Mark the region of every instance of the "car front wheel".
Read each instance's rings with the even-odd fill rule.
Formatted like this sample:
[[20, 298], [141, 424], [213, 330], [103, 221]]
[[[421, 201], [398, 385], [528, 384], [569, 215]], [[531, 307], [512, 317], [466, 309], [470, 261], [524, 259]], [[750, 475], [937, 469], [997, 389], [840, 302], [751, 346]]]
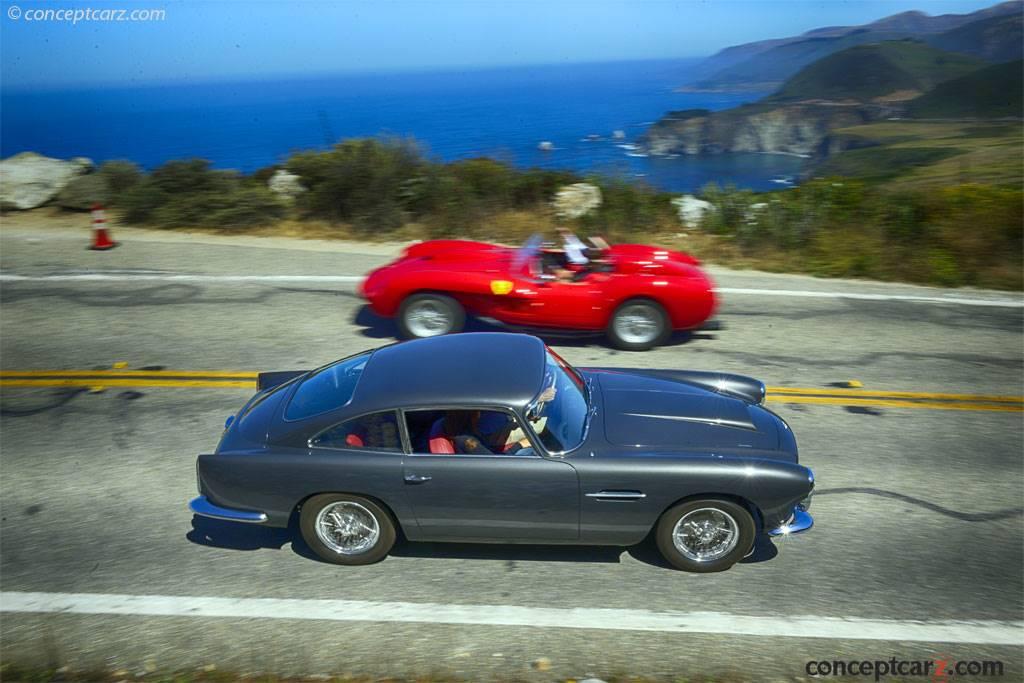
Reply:
[[607, 334], [612, 344], [618, 348], [631, 351], [644, 351], [664, 342], [671, 332], [668, 317], [663, 307], [654, 301], [643, 299], [635, 299], [624, 302], [616, 309], [608, 323]]
[[686, 502], [675, 506], [664, 513], [657, 525], [656, 540], [658, 548], [667, 561], [675, 567], [687, 571], [703, 573], [724, 571], [747, 555], [753, 547], [756, 535], [756, 526], [752, 516], [744, 507], [730, 501], [714, 499], [705, 499]]
[[441, 294], [424, 293], [410, 296], [403, 301], [400, 307], [397, 320], [398, 327], [405, 338], [424, 338], [460, 332], [465, 322], [465, 310], [455, 299]]
[[303, 504], [300, 517], [300, 529], [304, 540], [317, 555], [328, 562], [344, 565], [361, 565], [377, 562], [387, 555], [395, 542], [396, 530], [390, 515], [375, 503], [362, 497], [342, 494], [322, 494], [311, 498]]

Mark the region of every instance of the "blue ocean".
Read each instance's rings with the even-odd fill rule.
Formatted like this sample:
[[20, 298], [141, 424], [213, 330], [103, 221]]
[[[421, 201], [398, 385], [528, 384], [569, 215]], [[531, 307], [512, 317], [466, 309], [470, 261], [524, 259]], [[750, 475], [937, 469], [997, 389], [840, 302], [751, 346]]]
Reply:
[[[436, 72], [348, 75], [200, 84], [150, 85], [54, 91], [3, 91], [0, 95], [0, 153], [3, 157], [29, 150], [56, 157], [86, 156], [95, 160], [130, 159], [149, 169], [171, 159], [202, 157], [217, 167], [250, 171], [283, 161], [296, 150], [324, 149], [340, 138], [368, 136], [413, 137], [431, 158], [446, 161], [486, 155], [522, 167], [562, 168], [641, 181], [669, 191], [692, 191], [712, 181], [757, 189], [779, 188], [771, 179], [799, 173], [800, 158], [753, 154], [666, 158], [640, 156], [631, 146], [638, 136], [666, 111], [693, 108], [724, 109], [757, 99], [764, 93], [675, 93], [697, 60], [663, 60]], [[538, 149], [541, 142], [551, 143], [549, 151]]]

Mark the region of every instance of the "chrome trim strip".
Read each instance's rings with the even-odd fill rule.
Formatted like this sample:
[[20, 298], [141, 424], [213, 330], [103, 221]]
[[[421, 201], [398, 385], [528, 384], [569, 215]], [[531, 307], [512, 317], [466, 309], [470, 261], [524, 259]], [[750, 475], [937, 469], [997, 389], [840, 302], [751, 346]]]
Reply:
[[653, 419], [658, 419], [689, 422], [736, 428], [751, 431], [756, 431], [756, 429], [752, 424], [737, 421], [718, 418], [705, 418], [685, 416], [634, 413], [625, 413], [626, 415]]
[[267, 521], [267, 516], [264, 512], [247, 511], [221, 507], [211, 503], [203, 494], [190, 501], [189, 508], [196, 515], [215, 519], [247, 523], [262, 523]]
[[594, 498], [600, 500], [637, 500], [646, 498], [646, 494], [638, 491], [602, 491], [598, 492], [585, 494], [586, 497]]
[[783, 537], [805, 532], [813, 527], [813, 518], [802, 506], [798, 505], [793, 508], [793, 513], [785, 523], [778, 527], [768, 531], [768, 535], [774, 537]]

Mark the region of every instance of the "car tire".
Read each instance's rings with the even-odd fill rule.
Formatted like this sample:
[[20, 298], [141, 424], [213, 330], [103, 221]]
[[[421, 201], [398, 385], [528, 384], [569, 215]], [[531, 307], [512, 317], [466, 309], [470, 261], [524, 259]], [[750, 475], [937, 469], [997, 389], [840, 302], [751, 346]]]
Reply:
[[607, 326], [606, 333], [612, 345], [619, 349], [631, 351], [645, 351], [666, 341], [671, 332], [668, 315], [661, 305], [651, 299], [631, 299], [618, 306], [613, 313]]
[[460, 332], [465, 325], [465, 311], [459, 302], [446, 295], [431, 293], [421, 293], [407, 297], [400, 305], [397, 318], [397, 324], [403, 337], [409, 339], [424, 338]]
[[[374, 563], [384, 558], [395, 544], [396, 528], [392, 516], [379, 505], [363, 497], [344, 494], [320, 494], [312, 497], [302, 505], [299, 522], [302, 536], [308, 546], [323, 560], [340, 565], [362, 565]], [[354, 533], [345, 534], [349, 529]]]
[[[656, 527], [655, 538], [659, 550], [665, 559], [675, 568], [690, 572], [705, 573], [717, 572], [726, 570], [749, 554], [755, 542], [757, 530], [755, 522], [750, 512], [742, 506], [730, 501], [718, 499], [704, 499], [689, 501], [672, 507], [662, 515]], [[705, 534], [710, 534], [709, 540], [704, 545], [698, 529], [703, 528]]]

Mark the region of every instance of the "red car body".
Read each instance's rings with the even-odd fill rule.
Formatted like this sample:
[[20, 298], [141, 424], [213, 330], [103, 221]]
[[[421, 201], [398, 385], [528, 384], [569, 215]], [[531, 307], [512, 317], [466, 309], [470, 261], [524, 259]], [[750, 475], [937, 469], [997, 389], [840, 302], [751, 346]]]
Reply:
[[612, 245], [603, 258], [609, 265], [604, 272], [590, 272], [576, 282], [540, 279], [540, 250], [537, 243], [518, 248], [464, 240], [437, 240], [413, 244], [395, 261], [371, 272], [360, 288], [375, 314], [387, 317], [395, 316], [405, 298], [421, 292], [440, 292], [457, 300], [470, 313], [516, 326], [597, 331], [605, 329], [616, 307], [632, 299], [651, 299], [663, 307], [674, 330], [697, 328], [714, 314], [717, 304], [712, 282], [699, 266], [699, 261], [685, 253], [636, 244]]

